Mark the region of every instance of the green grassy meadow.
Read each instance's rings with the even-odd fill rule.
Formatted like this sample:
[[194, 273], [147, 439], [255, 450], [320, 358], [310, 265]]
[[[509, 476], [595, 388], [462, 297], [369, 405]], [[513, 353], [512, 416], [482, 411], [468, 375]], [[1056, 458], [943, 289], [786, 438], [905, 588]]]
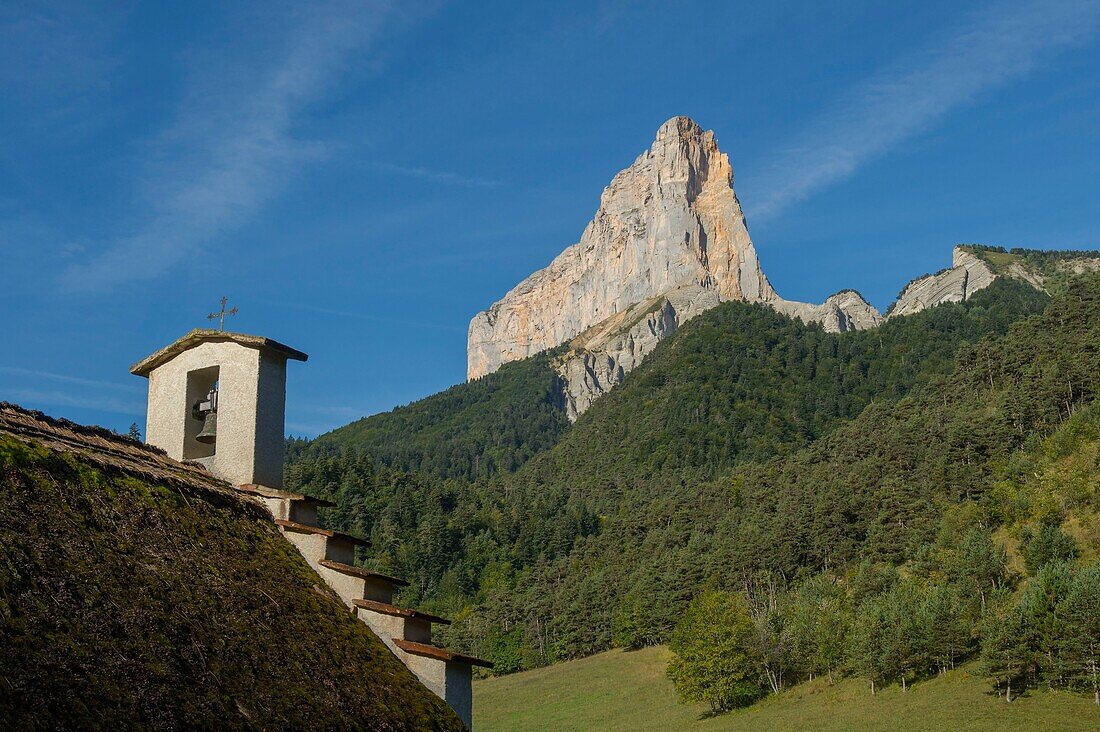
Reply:
[[906, 694], [893, 685], [872, 696], [864, 680], [850, 678], [831, 685], [825, 679], [802, 684], [777, 697], [768, 697], [749, 708], [708, 719], [706, 707], [678, 705], [672, 687], [663, 674], [669, 651], [664, 646], [631, 652], [617, 650], [554, 666], [475, 682], [474, 728], [481, 732], [501, 730], [698, 730], [702, 732], [731, 732], [745, 730], [995, 730], [999, 732], [1050, 730], [1100, 730], [1100, 711], [1088, 697], [1066, 693], [1034, 690], [1009, 704], [990, 693], [987, 683], [968, 666], [915, 685]]

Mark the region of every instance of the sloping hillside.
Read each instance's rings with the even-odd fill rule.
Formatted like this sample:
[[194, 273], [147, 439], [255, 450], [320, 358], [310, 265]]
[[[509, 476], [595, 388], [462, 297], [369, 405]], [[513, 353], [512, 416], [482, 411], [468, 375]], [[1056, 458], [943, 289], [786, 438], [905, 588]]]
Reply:
[[[544, 451], [515, 473], [471, 484], [398, 474], [361, 455], [340, 455], [313, 450], [296, 455], [286, 474], [292, 486], [337, 502], [327, 515], [330, 526], [372, 537], [373, 546], [363, 559], [380, 570], [399, 574], [413, 582], [401, 600], [457, 618], [445, 641], [496, 661], [498, 670], [514, 670], [606, 648], [616, 634], [617, 619], [639, 605], [654, 610], [639, 630], [643, 642], [659, 639], [707, 575], [723, 569], [716, 557], [737, 539], [714, 529], [732, 509], [728, 486], [708, 482], [745, 462], [793, 453], [853, 417], [874, 399], [886, 404], [952, 371], [958, 349], [985, 336], [1005, 333], [1011, 323], [1043, 309], [1048, 298], [1023, 283], [1004, 280], [966, 302], [944, 305], [867, 332], [830, 335], [755, 305], [731, 302], [695, 319], [668, 340], [618, 388], [593, 406], [553, 449]], [[526, 362], [519, 362], [459, 389], [471, 388]]]
[[1082, 275], [1100, 272], [1100, 250], [1079, 250], [1075, 251], [1041, 250], [1018, 248], [1006, 249], [1002, 247], [979, 245], [963, 245], [962, 247], [985, 262], [996, 276], [1013, 278], [1028, 282], [1052, 294], [1065, 292], [1070, 282]]
[[477, 479], [515, 470], [535, 454], [552, 446], [570, 426], [562, 405], [558, 378], [549, 362], [556, 352], [547, 352], [510, 364], [487, 376], [452, 388], [405, 406], [359, 420], [322, 436], [312, 443], [292, 442], [288, 449], [290, 458], [307, 449], [324, 451], [350, 448], [363, 453], [387, 466], [407, 471], [418, 471], [445, 478]]
[[568, 487], [574, 495], [590, 486], [614, 485], [623, 490], [643, 480], [709, 478], [741, 462], [765, 460], [803, 447], [859, 413], [872, 401], [892, 401], [905, 395], [914, 387], [951, 372], [960, 345], [1006, 332], [1012, 323], [1043, 310], [1049, 298], [1021, 282], [1001, 280], [965, 303], [951, 303], [887, 323], [873, 330], [839, 334], [829, 333], [778, 314], [766, 306], [728, 302], [697, 317], [661, 345], [621, 385], [598, 401], [554, 448], [536, 457], [520, 474], [533, 482]]
[[[580, 431], [584, 418], [552, 453], [531, 462], [517, 475], [510, 501], [526, 503], [527, 525], [554, 525], [556, 517], [570, 511], [596, 511], [601, 517], [598, 533], [574, 544], [571, 551], [547, 561], [545, 553], [506, 595], [495, 594], [471, 617], [482, 626], [471, 631], [492, 636], [492, 617], [499, 612], [497, 625], [523, 627], [509, 638], [519, 648], [545, 648], [550, 661], [601, 651], [613, 643], [641, 646], [664, 639], [692, 595], [707, 586], [738, 587], [752, 571], [768, 570], [792, 577], [808, 569], [837, 568], [863, 557], [900, 564], [933, 535], [942, 509], [961, 500], [980, 500], [995, 484], [997, 467], [1017, 449], [1054, 431], [1067, 417], [1093, 401], [1100, 387], [1100, 278], [1075, 284], [1040, 315], [1016, 323], [1007, 335], [961, 349], [950, 378], [931, 382], [904, 399], [874, 401], [860, 415], [801, 450], [765, 463], [748, 463], [711, 482], [671, 484], [652, 479], [619, 480], [611, 473], [597, 473], [583, 482], [562, 453]], [[622, 387], [624, 395], [632, 379], [645, 380], [660, 361], [655, 359], [636, 370]]]
[[0, 727], [7, 729], [58, 728], [112, 728], [205, 729], [306, 728], [393, 730], [462, 729], [461, 722], [446, 705], [424, 687], [365, 625], [352, 617], [261, 510], [200, 470], [174, 463], [159, 452], [101, 430], [88, 429], [2, 404], [0, 408], [0, 623]]
[[521, 729], [527, 732], [582, 730], [696, 730], [700, 732], [835, 730], [938, 732], [942, 730], [988, 730], [992, 732], [1030, 732], [1037, 730], [1068, 732], [1095, 730], [1100, 723], [1100, 713], [1086, 696], [1037, 690], [1009, 704], [989, 692], [989, 686], [970, 665], [918, 684], [906, 692], [895, 686], [871, 696], [864, 680], [848, 679], [831, 685], [824, 679], [798, 685], [779, 696], [771, 696], [749, 708], [714, 717], [705, 716], [706, 705], [678, 705], [671, 683], [663, 676], [669, 653], [663, 646], [633, 652], [613, 651], [546, 668], [478, 682], [474, 686], [480, 703], [473, 723], [480, 732]]

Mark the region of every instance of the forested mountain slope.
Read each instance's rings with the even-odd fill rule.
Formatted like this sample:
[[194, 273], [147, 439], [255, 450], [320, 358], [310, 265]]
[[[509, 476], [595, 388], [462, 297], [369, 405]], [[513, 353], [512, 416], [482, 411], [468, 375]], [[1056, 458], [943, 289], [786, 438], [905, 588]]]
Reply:
[[768, 542], [747, 542], [728, 551], [723, 558], [740, 566], [766, 566], [792, 572], [802, 566], [823, 566], [857, 552], [879, 559], [898, 561], [908, 558], [913, 548], [932, 539], [936, 527], [925, 519], [949, 503], [982, 499], [1003, 476], [1004, 466], [1018, 452], [1093, 403], [1100, 381], [1100, 282], [1072, 286], [1069, 296], [1058, 298], [1042, 317], [1021, 322], [1004, 338], [985, 340], [961, 350], [953, 376], [894, 404], [873, 404], [861, 415], [800, 454], [768, 464], [745, 466], [731, 478], [743, 511], [727, 514], [721, 530], [731, 535], [760, 533]]
[[[364, 418], [319, 437], [312, 445], [321, 448], [352, 448], [372, 457], [384, 465], [408, 471], [417, 471], [444, 478], [452, 477], [473, 480], [515, 470], [533, 455], [553, 445], [570, 425], [561, 406], [556, 374], [549, 364], [556, 352], [552, 351], [508, 364], [488, 376], [455, 386], [442, 392], [394, 410]], [[297, 441], [290, 446], [292, 455], [308, 446], [306, 441]]]
[[[739, 571], [728, 564], [731, 544], [745, 543], [725, 532], [756, 530], [760, 542], [767, 544], [772, 526], [766, 513], [756, 528], [729, 472], [748, 460], [803, 459], [799, 450], [868, 407], [887, 408], [915, 387], [932, 390], [956, 362], [956, 351], [987, 334], [1005, 333], [1011, 322], [1042, 309], [1046, 296], [1019, 282], [1000, 281], [965, 303], [941, 306], [864, 333], [828, 334], [748, 303], [728, 303], [692, 321], [658, 348], [621, 386], [593, 406], [556, 447], [540, 454], [516, 473], [474, 483], [408, 474], [382, 465], [365, 453], [318, 446], [298, 451], [287, 468], [290, 485], [337, 500], [327, 519], [334, 526], [371, 536], [374, 545], [363, 561], [414, 580], [404, 599], [458, 616], [448, 639], [492, 658], [505, 671], [599, 650], [623, 632], [657, 642], [702, 582]], [[846, 561], [863, 539], [855, 537], [829, 560]], [[842, 518], [864, 528], [874, 515]], [[751, 496], [766, 506], [778, 498]], [[756, 556], [737, 558], [753, 567]], [[636, 607], [653, 609], [638, 619]]]
[[[624, 458], [649, 472], [690, 467], [704, 473], [740, 460], [765, 457], [815, 438], [838, 418], [854, 416], [872, 397], [895, 398], [932, 374], [947, 372], [959, 343], [1006, 330], [1008, 323], [1043, 308], [1045, 296], [1016, 281], [1005, 281], [971, 303], [948, 305], [893, 322], [877, 330], [841, 337], [775, 313], [772, 309], [733, 302], [699, 319], [651, 357], [662, 362], [647, 369], [648, 380], [633, 379], [613, 392], [627, 394], [600, 399], [602, 406], [582, 422], [565, 453], [573, 455], [577, 448], [600, 450], [605, 460]], [[561, 407], [558, 378], [552, 366], [557, 350], [505, 365], [491, 374], [402, 407], [353, 422], [311, 441], [293, 440], [288, 447], [290, 463], [300, 456], [354, 450], [385, 466], [445, 478], [481, 479], [515, 471], [532, 457], [553, 447], [571, 427]], [[619, 443], [632, 446], [633, 455], [603, 449]]]
[[[495, 628], [521, 624], [527, 650], [547, 648], [546, 660], [592, 653], [615, 641], [647, 644], [665, 636], [689, 598], [705, 586], [737, 587], [751, 573], [763, 569], [789, 578], [809, 570], [839, 567], [860, 558], [898, 563], [912, 559], [916, 550], [934, 537], [942, 509], [963, 500], [975, 502], [990, 519], [997, 515], [986, 496], [1003, 478], [1003, 465], [1093, 401], [1100, 384], [1100, 279], [1072, 285], [1043, 315], [1018, 322], [1007, 335], [961, 348], [952, 376], [926, 384], [902, 400], [873, 402], [859, 416], [803, 450], [763, 463], [745, 463], [719, 479], [701, 484], [685, 483], [678, 491], [654, 481], [636, 480], [628, 490], [618, 490], [611, 481], [578, 492], [549, 483], [520, 499], [546, 507], [540, 495], [550, 488], [563, 491], [562, 511], [594, 510], [601, 516], [598, 534], [579, 541], [568, 555], [537, 562], [504, 592], [492, 587], [476, 618], [485, 626], [470, 630], [473, 637], [492, 637]], [[485, 613], [499, 612], [496, 622]]]
[[787, 318], [760, 304], [726, 303], [697, 317], [661, 345], [619, 387], [597, 401], [555, 448], [539, 455], [521, 475], [527, 481], [568, 487], [574, 495], [582, 486], [612, 484], [624, 491], [640, 480], [708, 478], [741, 462], [763, 460], [798, 449], [830, 431], [839, 421], [854, 417], [873, 400], [895, 400], [918, 385], [951, 371], [956, 351], [963, 343], [1006, 332], [1011, 323], [1042, 310], [1049, 298], [1018, 281], [999, 281], [965, 303], [951, 303], [887, 323], [873, 330], [836, 334]]

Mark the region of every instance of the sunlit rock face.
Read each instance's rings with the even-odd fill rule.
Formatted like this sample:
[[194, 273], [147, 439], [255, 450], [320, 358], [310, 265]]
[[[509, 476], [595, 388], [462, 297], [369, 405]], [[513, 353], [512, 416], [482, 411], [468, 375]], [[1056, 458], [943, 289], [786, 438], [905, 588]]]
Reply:
[[562, 383], [563, 400], [569, 420], [575, 420], [600, 396], [615, 386], [656, 347], [658, 343], [673, 332], [683, 323], [697, 315], [718, 305], [720, 301], [715, 290], [695, 285], [687, 285], [646, 301], [641, 302], [593, 327], [573, 339], [568, 350], [555, 364]]
[[727, 155], [719, 150], [713, 132], [705, 131], [687, 117], [675, 117], [661, 126], [651, 147], [613, 179], [602, 195], [600, 207], [577, 243], [567, 248], [549, 266], [530, 275], [494, 305], [474, 317], [469, 328], [468, 377], [472, 379], [496, 370], [500, 365], [564, 343], [593, 326], [636, 305], [681, 287], [692, 285], [714, 293], [716, 300], [770, 301], [777, 297], [761, 269], [732, 185], [733, 174]]
[[567, 248], [545, 268], [533, 273], [487, 310], [477, 314], [469, 325], [468, 378], [473, 379], [494, 371], [503, 364], [569, 342], [569, 348], [556, 364], [569, 417], [574, 420], [597, 398], [615, 385], [665, 338], [686, 321], [724, 301], [736, 300], [767, 303], [786, 315], [821, 324], [827, 331], [838, 332], [873, 327], [882, 321], [877, 311], [853, 290], [837, 293], [821, 305], [786, 301], [778, 296], [762, 271], [732, 184], [733, 175], [728, 156], [719, 150], [714, 134], [685, 117], [675, 117], [661, 126], [651, 147], [614, 178], [602, 194], [600, 207], [577, 243]]
[[[987, 264], [972, 253], [960, 247], [954, 247], [952, 267], [933, 275], [926, 275], [910, 282], [902, 291], [888, 313], [888, 317], [897, 317], [916, 313], [946, 302], [961, 302], [993, 283], [996, 276]], [[1039, 288], [1041, 283], [1032, 283]]]

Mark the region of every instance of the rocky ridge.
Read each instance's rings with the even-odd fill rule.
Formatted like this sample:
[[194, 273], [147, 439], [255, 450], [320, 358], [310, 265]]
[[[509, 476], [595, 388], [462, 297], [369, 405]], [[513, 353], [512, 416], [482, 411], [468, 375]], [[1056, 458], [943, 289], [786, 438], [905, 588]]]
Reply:
[[845, 332], [876, 327], [884, 320], [878, 311], [858, 291], [847, 289], [830, 296], [820, 305], [782, 300], [770, 303], [779, 312], [792, 317], [796, 317], [807, 323], [816, 322], [821, 324], [826, 332]]
[[777, 297], [761, 269], [732, 185], [732, 170], [727, 156], [719, 150], [712, 132], [705, 132], [689, 118], [675, 117], [661, 126], [651, 147], [615, 177], [602, 194], [600, 207], [577, 243], [567, 248], [546, 267], [529, 276], [486, 311], [476, 314], [469, 327], [468, 378], [473, 379], [495, 370], [502, 364], [559, 345], [599, 323], [645, 301], [687, 284], [714, 291], [721, 300], [767, 301]]
[[469, 324], [468, 379], [473, 379], [496, 370], [501, 365], [567, 342], [572, 346], [558, 364], [568, 411], [573, 419], [601, 394], [615, 385], [663, 339], [688, 319], [727, 300], [767, 303], [790, 315], [838, 331], [874, 326], [880, 316], [854, 291], [839, 292], [821, 305], [786, 301], [777, 295], [761, 268], [732, 184], [733, 175], [727, 154], [721, 152], [713, 134], [686, 117], [675, 117], [661, 126], [651, 147], [612, 180], [601, 196], [600, 207], [577, 243], [566, 249], [545, 268], [532, 274], [487, 310], [477, 314]]
[[[991, 284], [996, 276], [988, 264], [966, 248], [958, 246], [953, 249], [952, 267], [935, 274], [926, 275], [916, 279], [905, 286], [887, 313], [887, 317], [897, 317], [915, 313], [946, 302], [962, 302]], [[1041, 282], [1030, 281], [1033, 285], [1041, 288]]]
[[1016, 277], [1044, 290], [1044, 277], [1100, 270], [1096, 252], [1072, 253], [1042, 272], [1021, 255], [981, 246], [956, 246], [950, 268], [909, 282], [884, 317], [854, 289], [837, 292], [820, 305], [782, 299], [762, 271], [736, 192], [728, 156], [719, 149], [713, 131], [704, 131], [688, 117], [674, 117], [661, 126], [651, 147], [615, 176], [602, 194], [599, 208], [577, 243], [564, 250], [546, 267], [530, 275], [470, 323], [468, 342], [468, 380], [496, 371], [502, 365], [566, 343], [570, 346], [554, 362], [562, 383], [562, 399], [569, 417], [573, 421], [601, 395], [616, 385], [664, 339], [689, 319], [726, 301], [760, 302], [807, 323], [820, 323], [828, 333], [874, 328], [890, 318], [912, 314], [943, 303], [965, 301], [1000, 276]]

